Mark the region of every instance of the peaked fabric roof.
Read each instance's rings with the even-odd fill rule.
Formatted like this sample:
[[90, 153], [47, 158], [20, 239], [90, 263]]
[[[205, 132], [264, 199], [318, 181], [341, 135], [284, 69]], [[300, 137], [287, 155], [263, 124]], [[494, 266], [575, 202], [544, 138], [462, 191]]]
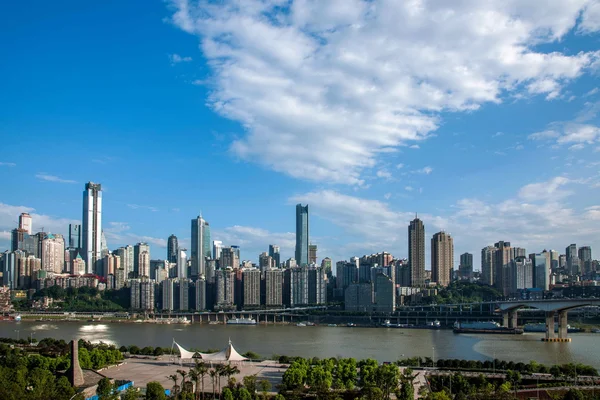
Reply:
[[192, 352], [185, 349], [177, 343], [178, 342], [173, 341], [179, 350], [181, 359], [192, 359], [196, 353], [197, 354], [200, 355], [203, 360], [212, 361], [243, 361], [248, 359], [238, 353], [233, 346], [231, 340], [229, 340], [228, 346], [219, 352], [215, 353], [210, 353]]

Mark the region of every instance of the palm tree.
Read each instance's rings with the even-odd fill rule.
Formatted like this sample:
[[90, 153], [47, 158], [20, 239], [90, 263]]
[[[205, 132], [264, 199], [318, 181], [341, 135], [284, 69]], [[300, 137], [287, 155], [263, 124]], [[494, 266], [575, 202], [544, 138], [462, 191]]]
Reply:
[[209, 375], [210, 375], [212, 381], [213, 395], [213, 400], [215, 397], [215, 386], [216, 378], [218, 375], [218, 373], [216, 369], [215, 368], [211, 368], [209, 371]]
[[175, 372], [177, 373], [180, 375], [181, 375], [182, 380], [181, 383], [181, 388], [180, 392], [183, 393], [186, 389], [186, 385], [185, 387], [186, 381], [187, 371], [179, 369]]
[[190, 380], [191, 381], [195, 383], [194, 398], [196, 400], [198, 400], [199, 396], [199, 385], [200, 375], [193, 368], [189, 370], [188, 376]]
[[221, 390], [221, 385], [220, 380], [222, 376], [226, 376], [227, 372], [225, 371], [227, 370], [226, 365], [220, 364], [216, 367], [216, 368], [218, 375], [218, 379], [219, 393]]
[[178, 387], [177, 383], [179, 378], [177, 374], [175, 374], [167, 376], [168, 379], [172, 380], [174, 384], [173, 389], [175, 398], [176, 396], [177, 398]]
[[194, 368], [194, 369], [201, 378], [202, 380], [201, 386], [202, 394], [202, 399], [204, 399], [204, 378], [208, 373], [209, 369], [205, 362], [196, 360], [196, 364]]

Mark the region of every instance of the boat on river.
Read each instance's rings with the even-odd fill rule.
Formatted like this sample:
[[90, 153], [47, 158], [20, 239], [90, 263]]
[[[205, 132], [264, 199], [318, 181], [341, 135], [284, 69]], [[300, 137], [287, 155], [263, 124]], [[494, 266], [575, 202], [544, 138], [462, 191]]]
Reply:
[[464, 333], [487, 334], [523, 334], [523, 329], [519, 328], [509, 328], [501, 326], [499, 323], [493, 321], [481, 322], [459, 322], [455, 322], [453, 332], [456, 333]]
[[[544, 323], [528, 323], [530, 324], [525, 324], [523, 328], [524, 332], [536, 332], [545, 333], [546, 331], [546, 324]], [[576, 333], [583, 332], [583, 329], [579, 328], [572, 327], [568, 324], [567, 327], [568, 333]], [[555, 332], [558, 332], [558, 327], [555, 323]]]
[[257, 321], [253, 318], [234, 318], [232, 319], [228, 319], [227, 322], [228, 325], [256, 325]]

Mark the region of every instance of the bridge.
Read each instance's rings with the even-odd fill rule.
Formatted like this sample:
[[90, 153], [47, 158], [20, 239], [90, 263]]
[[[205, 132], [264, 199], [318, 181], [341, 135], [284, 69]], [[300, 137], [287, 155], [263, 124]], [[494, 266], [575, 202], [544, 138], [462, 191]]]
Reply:
[[[583, 298], [571, 299], [566, 298], [562, 299], [532, 300], [517, 300], [498, 302], [498, 309], [502, 312], [503, 320], [503, 326], [513, 328], [517, 328], [517, 313], [520, 308], [532, 308], [544, 311], [546, 318], [546, 334], [543, 340], [553, 342], [557, 341], [562, 342], [569, 342], [570, 340], [567, 335], [568, 331], [567, 314], [569, 310], [581, 307], [590, 306], [600, 306], [600, 299], [592, 298]], [[558, 339], [555, 333], [555, 317], [558, 313]]]

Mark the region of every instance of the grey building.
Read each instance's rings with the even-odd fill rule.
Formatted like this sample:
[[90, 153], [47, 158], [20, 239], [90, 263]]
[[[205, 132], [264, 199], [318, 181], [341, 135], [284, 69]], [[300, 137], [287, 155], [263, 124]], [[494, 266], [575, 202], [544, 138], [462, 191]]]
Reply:
[[448, 286], [452, 280], [452, 276], [454, 257], [454, 251], [453, 240], [450, 234], [443, 231], [434, 234], [431, 240], [431, 264], [432, 280], [441, 286]]
[[578, 257], [580, 264], [580, 269], [582, 274], [588, 274], [592, 272], [592, 251], [590, 246], [581, 246], [578, 251]]
[[101, 253], [102, 249], [102, 194], [101, 185], [91, 182], [87, 182], [83, 194], [82, 243], [82, 255], [86, 263], [86, 273], [100, 274], [102, 259]]
[[390, 313], [395, 312], [396, 306], [396, 292], [393, 279], [382, 273], [378, 273], [375, 278], [374, 303], [374, 311]]
[[351, 312], [370, 312], [373, 308], [373, 298], [372, 285], [369, 283], [352, 283], [344, 290], [345, 310]]
[[512, 253], [512, 248], [510, 242], [500, 241], [493, 246], [497, 249], [494, 253], [494, 285], [498, 290], [502, 292], [503, 296], [508, 296], [511, 292], [512, 283], [511, 280], [512, 275], [511, 270]]
[[145, 271], [140, 271], [140, 261], [144, 261], [147, 256], [142, 254], [147, 253], [148, 261], [150, 258], [150, 246], [144, 242], [140, 242], [135, 245], [133, 249], [134, 256], [133, 259], [133, 275], [137, 278], [141, 276], [140, 273]]
[[488, 246], [483, 248], [481, 252], [481, 281], [486, 284], [490, 285], [494, 285], [495, 271], [494, 266], [496, 247], [492, 246]]
[[167, 261], [171, 263], [177, 263], [178, 253], [178, 238], [173, 234], [169, 236], [167, 243]]
[[460, 279], [469, 281], [473, 281], [473, 254], [467, 252], [460, 255], [460, 260], [459, 269], [459, 273]]
[[296, 209], [296, 235], [295, 258], [298, 266], [309, 265], [309, 214], [308, 205], [304, 206], [297, 204]]
[[281, 307], [283, 304], [284, 274], [284, 271], [280, 269], [271, 269], [266, 271], [265, 272], [265, 305], [268, 307]]
[[528, 289], [533, 288], [533, 265], [531, 260], [523, 257], [518, 258], [510, 261], [511, 269], [511, 276], [510, 283], [511, 289], [509, 292], [510, 294], [514, 294], [518, 292], [518, 290], [524, 289]]
[[321, 267], [309, 267], [308, 270], [308, 304], [315, 305], [326, 304], [327, 286], [327, 281], [325, 277], [325, 273]]
[[411, 286], [416, 287], [424, 287], [425, 283], [425, 230], [423, 222], [418, 218], [416, 218], [410, 222], [408, 229], [408, 239], [409, 263], [411, 270]]
[[216, 288], [215, 304], [216, 308], [229, 308], [233, 307], [234, 303], [235, 274], [231, 268], [224, 269], [215, 271], [215, 290]]
[[196, 311], [201, 311], [206, 310], [206, 280], [201, 276], [195, 283], [195, 307]]
[[532, 263], [533, 275], [533, 287], [544, 290], [549, 290], [550, 281], [551, 275], [551, 268], [550, 268], [548, 253], [538, 253], [536, 254], [531, 254], [529, 257]]
[[275, 268], [279, 268], [281, 267], [280, 248], [279, 246], [270, 244], [272, 245], [269, 245], [269, 256], [272, 257], [275, 263]]
[[190, 281], [186, 278], [181, 278], [177, 280], [179, 300], [178, 305], [178, 311], [186, 311], [190, 310], [189, 297], [189, 293], [190, 289], [189, 284]]
[[245, 308], [259, 307], [261, 303], [261, 292], [260, 294], [261, 286], [261, 271], [257, 269], [253, 268], [243, 268], [242, 271], [242, 307]]
[[162, 310], [166, 312], [170, 312], [174, 311], [175, 307], [174, 296], [174, 279], [166, 279], [161, 283], [162, 289]]
[[200, 216], [191, 220], [191, 252], [190, 256], [191, 264], [191, 277], [194, 278], [205, 275], [205, 259], [212, 259], [211, 237], [209, 223]]

